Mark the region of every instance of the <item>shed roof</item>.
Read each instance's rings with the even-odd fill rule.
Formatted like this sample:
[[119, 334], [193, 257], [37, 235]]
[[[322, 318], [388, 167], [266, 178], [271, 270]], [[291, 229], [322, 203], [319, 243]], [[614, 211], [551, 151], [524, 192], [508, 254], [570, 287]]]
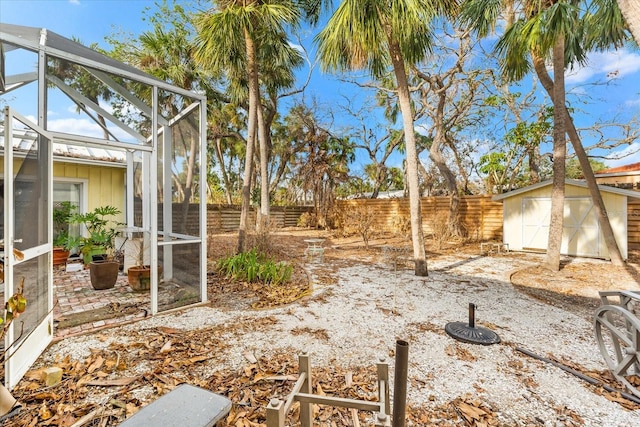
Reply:
[[[553, 184], [552, 180], [548, 180], [505, 193], [493, 196], [491, 200], [497, 201], [523, 194], [537, 189], [552, 185]], [[606, 192], [634, 198], [640, 198], [640, 192], [628, 190], [626, 190], [605, 185], [598, 185], [601, 192]], [[565, 181], [565, 185], [570, 185], [584, 188], [588, 188], [588, 187], [585, 181], [566, 179]]]

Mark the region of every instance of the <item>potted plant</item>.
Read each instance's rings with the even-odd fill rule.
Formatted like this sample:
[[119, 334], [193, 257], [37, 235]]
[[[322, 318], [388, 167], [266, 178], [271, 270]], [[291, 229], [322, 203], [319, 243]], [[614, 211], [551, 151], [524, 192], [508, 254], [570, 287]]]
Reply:
[[69, 235], [69, 227], [73, 216], [76, 212], [77, 206], [68, 201], [64, 201], [58, 206], [54, 208], [53, 213], [53, 266], [65, 265], [72, 249], [78, 246], [80, 242], [78, 237]]
[[113, 250], [114, 244], [114, 238], [120, 233], [115, 229], [118, 224], [113, 218], [121, 213], [116, 207], [110, 206], [102, 206], [84, 214], [76, 213], [72, 215], [71, 222], [84, 225], [88, 234], [80, 238], [80, 243], [81, 251], [85, 265], [89, 264], [92, 260], [92, 256], [97, 255], [106, 255]]
[[132, 289], [136, 292], [142, 292], [150, 290], [150, 265], [144, 263], [145, 237], [144, 232], [142, 237], [131, 242], [131, 244], [126, 248], [131, 250], [132, 254], [125, 254], [126, 256], [134, 259], [135, 264], [127, 269], [128, 281]]
[[114, 246], [114, 239], [119, 233], [115, 227], [119, 224], [112, 218], [121, 213], [118, 209], [112, 206], [96, 207], [93, 211], [83, 214], [74, 214], [72, 221], [84, 225], [88, 234], [80, 239], [81, 251], [85, 265], [89, 265], [91, 283], [95, 290], [109, 289], [114, 287], [117, 280], [119, 269], [119, 262], [113, 260], [110, 256]]
[[119, 272], [119, 262], [110, 257], [104, 256], [100, 259], [95, 259], [89, 263], [90, 278], [93, 288], [97, 290], [102, 290], [114, 288]]

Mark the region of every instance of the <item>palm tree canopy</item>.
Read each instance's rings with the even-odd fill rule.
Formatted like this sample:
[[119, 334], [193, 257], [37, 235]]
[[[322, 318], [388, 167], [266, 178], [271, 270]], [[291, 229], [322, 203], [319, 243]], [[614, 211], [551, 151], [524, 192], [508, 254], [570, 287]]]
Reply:
[[220, 1], [220, 8], [197, 14], [194, 19], [198, 34], [196, 41], [196, 57], [205, 68], [212, 70], [218, 70], [226, 68], [241, 69], [246, 61], [244, 49], [244, 30], [253, 34], [255, 41], [270, 34], [285, 34], [284, 24], [294, 27], [298, 25], [300, 20], [299, 11], [291, 1], [267, 1], [255, 2], [245, 5], [237, 1]]
[[586, 42], [588, 47], [600, 50], [606, 49], [612, 47], [621, 47], [624, 41], [632, 39], [628, 26], [624, 18], [616, 0], [592, 0], [591, 7], [585, 17], [585, 20], [590, 30], [587, 34]]
[[581, 10], [571, 2], [560, 1], [545, 9], [538, 11], [530, 10], [529, 18], [521, 18], [508, 28], [503, 36], [496, 45], [496, 50], [501, 59], [501, 67], [503, 75], [513, 82], [521, 79], [532, 70], [530, 54], [546, 59], [550, 58], [554, 42], [559, 35], [563, 35], [565, 40], [565, 65], [580, 64], [586, 64], [586, 52], [583, 47], [584, 33], [585, 27], [580, 19]]
[[[501, 64], [503, 75], [510, 80], [519, 80], [532, 70], [530, 54], [534, 54], [542, 59], [549, 59], [556, 36], [563, 35], [565, 40], [565, 66], [584, 65], [587, 60], [586, 53], [593, 49], [603, 49], [620, 46], [630, 38], [620, 11], [615, 0], [558, 0], [552, 4], [542, 0], [528, 0], [521, 9], [518, 18], [507, 29], [496, 45], [496, 50], [502, 59]], [[462, 24], [472, 28], [481, 36], [485, 36], [494, 30], [498, 20], [507, 7], [517, 3], [512, 0], [466, 0], [458, 19]]]
[[315, 40], [319, 47], [318, 55], [324, 71], [334, 70], [343, 71], [358, 69], [367, 69], [376, 77], [382, 76], [388, 69], [391, 63], [389, 44], [394, 41], [399, 46], [404, 60], [408, 63], [415, 63], [423, 60], [430, 51], [433, 35], [429, 23], [438, 15], [451, 15], [457, 6], [457, 1], [450, 0], [344, 0], [339, 6], [324, 29], [317, 35]]

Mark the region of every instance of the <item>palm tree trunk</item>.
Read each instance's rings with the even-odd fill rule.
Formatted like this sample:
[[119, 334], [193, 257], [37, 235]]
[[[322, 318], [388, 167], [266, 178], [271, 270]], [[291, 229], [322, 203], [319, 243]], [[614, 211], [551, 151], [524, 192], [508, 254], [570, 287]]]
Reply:
[[553, 184], [551, 202], [551, 209], [548, 244], [545, 260], [546, 267], [553, 271], [560, 271], [560, 254], [562, 242], [564, 219], [565, 183], [566, 139], [565, 115], [562, 107], [565, 106], [564, 63], [564, 37], [560, 34], [556, 39], [553, 49], [554, 88], [552, 98], [554, 109], [553, 156]]
[[225, 164], [224, 157], [222, 153], [222, 138], [216, 138], [215, 147], [216, 156], [218, 160], [223, 178], [224, 186], [224, 190], [227, 204], [232, 205], [231, 188], [231, 184], [228, 173], [226, 169]]
[[[270, 210], [269, 185], [268, 167], [269, 161], [269, 152], [267, 130], [264, 118], [260, 96], [258, 93], [257, 112], [259, 139], [260, 157], [260, 188], [261, 192], [260, 203], [260, 212], [259, 219], [256, 224], [258, 231], [263, 231], [267, 230], [269, 220]], [[258, 77], [256, 72], [256, 85], [259, 89]]]
[[257, 104], [259, 101], [259, 89], [257, 85], [257, 59], [255, 45], [248, 31], [245, 28], [245, 40], [247, 60], [249, 95], [248, 131], [246, 157], [242, 191], [242, 203], [239, 228], [238, 233], [238, 252], [241, 253], [245, 251], [246, 247], [246, 240], [248, 221], [251, 199], [251, 182], [253, 174], [254, 149], [255, 145], [257, 125]]
[[[618, 245], [615, 239], [603, 199], [598, 186], [592, 169], [578, 133], [571, 116], [565, 105], [563, 109], [565, 116], [565, 123], [570, 140], [578, 158], [581, 167], [594, 205], [599, 225], [604, 237], [612, 264], [619, 266], [624, 265], [624, 261]], [[554, 89], [554, 84], [547, 71], [542, 59], [534, 55], [534, 66], [539, 79], [541, 83], [549, 95], [552, 96]]]
[[[189, 154], [187, 160], [187, 167], [184, 188], [184, 197], [182, 203], [182, 223], [176, 228], [185, 234], [187, 231], [187, 218], [190, 207], [191, 198], [193, 193], [194, 170], [197, 154], [197, 138], [193, 135], [197, 135], [197, 129], [192, 121], [188, 120], [194, 129], [194, 133], [185, 135], [183, 139], [188, 137], [190, 141], [189, 146]], [[202, 149], [206, 149], [204, 146]]]
[[404, 62], [399, 46], [394, 42], [392, 37], [388, 37], [391, 57], [398, 90], [398, 97], [402, 115], [405, 138], [407, 169], [407, 178], [409, 190], [410, 216], [412, 238], [416, 276], [427, 276], [428, 272], [422, 226], [421, 204], [418, 177], [418, 159], [414, 128], [413, 115], [411, 107], [408, 83]]
[[618, 5], [634, 39], [640, 46], [640, 3], [636, 0], [617, 0]]

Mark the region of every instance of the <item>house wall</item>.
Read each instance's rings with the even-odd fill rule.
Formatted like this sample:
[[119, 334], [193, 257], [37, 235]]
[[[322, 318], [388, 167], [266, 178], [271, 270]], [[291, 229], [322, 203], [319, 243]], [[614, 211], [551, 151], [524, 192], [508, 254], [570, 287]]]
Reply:
[[597, 176], [596, 180], [598, 184], [610, 185], [619, 188], [640, 191], [640, 172], [635, 172], [633, 173], [624, 174], [616, 175], [607, 175]]
[[[523, 220], [526, 214], [522, 211], [524, 198], [537, 199], [549, 199], [551, 195], [551, 186], [539, 188], [504, 199], [504, 242], [509, 244], [511, 250], [523, 250]], [[615, 237], [623, 256], [627, 257], [627, 197], [617, 194], [601, 192]], [[566, 185], [565, 198], [590, 198], [590, 194], [587, 188]], [[608, 253], [602, 233], [600, 231], [600, 253], [603, 258], [608, 258]], [[548, 217], [548, 212], [534, 213], [540, 218]]]
[[87, 199], [87, 209], [90, 211], [99, 206], [111, 205], [119, 209], [123, 213], [116, 220], [120, 222], [124, 222], [125, 202], [125, 177], [126, 171], [124, 168], [68, 163], [55, 162], [53, 170], [54, 180], [58, 179], [75, 180], [86, 182], [88, 187], [85, 192]]

